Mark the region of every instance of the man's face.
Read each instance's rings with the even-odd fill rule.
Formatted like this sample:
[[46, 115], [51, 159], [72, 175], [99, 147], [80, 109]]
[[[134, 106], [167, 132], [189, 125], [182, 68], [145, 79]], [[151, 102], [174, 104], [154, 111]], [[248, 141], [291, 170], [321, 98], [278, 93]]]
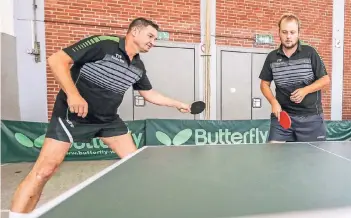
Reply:
[[139, 48], [139, 49], [141, 53], [145, 53], [147, 52], [154, 46], [156, 38], [158, 33], [156, 29], [149, 25], [150, 26], [138, 28], [135, 29], [135, 34], [134, 41]]
[[298, 25], [296, 21], [294, 20], [286, 20], [286, 19], [281, 22], [279, 34], [281, 42], [284, 48], [290, 49], [297, 45], [299, 38]]

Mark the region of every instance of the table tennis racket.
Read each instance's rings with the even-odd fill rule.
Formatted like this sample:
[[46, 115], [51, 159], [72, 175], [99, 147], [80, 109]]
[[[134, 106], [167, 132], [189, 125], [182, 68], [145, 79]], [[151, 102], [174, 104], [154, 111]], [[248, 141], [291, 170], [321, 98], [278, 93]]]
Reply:
[[280, 114], [280, 119], [279, 121], [281, 126], [285, 129], [289, 129], [291, 126], [291, 121], [290, 117], [287, 112], [283, 111], [281, 111]]
[[193, 114], [198, 114], [202, 112], [203, 112], [203, 111], [205, 108], [206, 104], [202, 101], [195, 101], [197, 102], [193, 102], [191, 105], [191, 106], [190, 110], [191, 109], [190, 113]]

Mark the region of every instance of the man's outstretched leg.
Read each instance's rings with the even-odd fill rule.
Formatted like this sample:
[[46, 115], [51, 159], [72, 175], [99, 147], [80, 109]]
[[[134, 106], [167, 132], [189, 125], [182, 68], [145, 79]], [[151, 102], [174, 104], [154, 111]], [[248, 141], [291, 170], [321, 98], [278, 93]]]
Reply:
[[120, 135], [118, 136], [100, 138], [104, 143], [105, 144], [118, 155], [121, 159], [137, 151], [137, 149], [132, 137], [130, 133], [126, 133], [126, 134]]
[[52, 177], [55, 172], [64, 159], [64, 158], [70, 147], [70, 143], [54, 140], [55, 139], [46, 138], [45, 140], [38, 158], [32, 169], [22, 182], [20, 184], [16, 190], [14, 194], [10, 211], [10, 218], [15, 217], [19, 217], [23, 213], [29, 213], [34, 210], [40, 198], [43, 189], [48, 180]]

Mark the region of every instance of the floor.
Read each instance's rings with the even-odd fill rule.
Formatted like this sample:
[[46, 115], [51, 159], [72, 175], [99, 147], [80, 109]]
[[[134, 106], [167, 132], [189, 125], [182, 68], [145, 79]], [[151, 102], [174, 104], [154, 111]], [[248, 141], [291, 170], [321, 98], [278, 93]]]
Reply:
[[[47, 184], [44, 189], [40, 200], [37, 206], [39, 206], [60, 194], [90, 177], [104, 168], [114, 163], [117, 160], [98, 160], [96, 161], [71, 161], [63, 162], [56, 174], [52, 178]], [[10, 207], [13, 194], [19, 183], [21, 182], [31, 169], [34, 163], [12, 163], [1, 165], [1, 218], [8, 218], [8, 212]]]

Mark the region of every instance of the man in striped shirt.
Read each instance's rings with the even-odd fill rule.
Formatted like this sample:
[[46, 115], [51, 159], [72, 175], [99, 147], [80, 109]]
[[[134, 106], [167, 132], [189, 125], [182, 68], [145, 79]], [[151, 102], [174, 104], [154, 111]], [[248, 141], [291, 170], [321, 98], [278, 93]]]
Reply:
[[117, 113], [118, 108], [122, 102], [124, 94], [130, 87], [138, 91], [147, 101], [157, 105], [173, 107], [184, 113], [190, 113], [190, 105], [167, 97], [154, 90], [146, 74], [146, 70], [139, 54], [147, 52], [152, 48], [157, 37], [158, 25], [144, 18], [138, 18], [131, 22], [126, 37], [108, 36], [92, 36], [82, 40], [54, 54], [48, 59], [48, 63], [61, 89], [58, 93], [44, 143], [39, 156], [33, 168], [15, 192], [13, 202], [10, 213], [10, 217], [20, 217], [25, 213], [29, 213], [35, 208], [44, 187], [63, 160], [73, 142], [89, 142], [93, 138], [98, 137], [121, 158], [128, 156], [137, 150], [127, 126]]
[[[298, 18], [292, 14], [284, 14], [281, 18], [278, 24], [281, 43], [279, 48], [269, 53], [266, 59], [260, 75], [261, 83], [260, 87], [263, 94], [272, 106], [272, 110], [270, 130], [268, 141], [273, 143], [276, 142], [299, 141], [319, 141], [326, 140], [326, 127], [324, 121], [322, 104], [321, 99], [321, 89], [330, 83], [330, 80], [323, 62], [315, 49], [308, 45], [304, 44], [299, 40], [300, 22]], [[290, 115], [292, 122], [291, 128], [285, 130], [279, 125], [280, 113], [283, 109]], [[270, 88], [272, 80], [276, 87], [276, 96], [274, 96]]]

